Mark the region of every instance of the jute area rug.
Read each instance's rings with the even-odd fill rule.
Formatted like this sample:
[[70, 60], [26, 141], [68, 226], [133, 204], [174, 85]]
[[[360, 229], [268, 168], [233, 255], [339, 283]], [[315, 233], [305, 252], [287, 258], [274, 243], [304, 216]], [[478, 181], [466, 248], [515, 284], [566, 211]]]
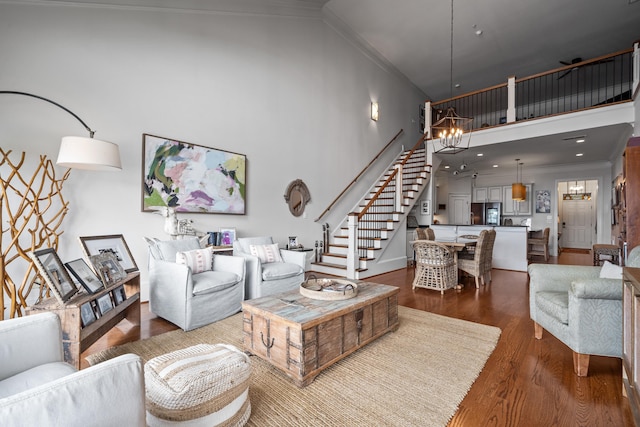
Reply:
[[[252, 411], [248, 426], [341, 426], [445, 426], [455, 413], [460, 403], [479, 374], [496, 345], [501, 331], [497, 328], [403, 307], [399, 307], [400, 326], [397, 331], [388, 333], [320, 373], [311, 384], [301, 389], [297, 387], [281, 372], [257, 357], [252, 357], [252, 380], [250, 388]], [[200, 343], [228, 343], [242, 349], [242, 316], [238, 314], [221, 321], [190, 332], [179, 330], [112, 348], [88, 357], [89, 363], [94, 364], [125, 353], [136, 353], [145, 361], [162, 354]]]

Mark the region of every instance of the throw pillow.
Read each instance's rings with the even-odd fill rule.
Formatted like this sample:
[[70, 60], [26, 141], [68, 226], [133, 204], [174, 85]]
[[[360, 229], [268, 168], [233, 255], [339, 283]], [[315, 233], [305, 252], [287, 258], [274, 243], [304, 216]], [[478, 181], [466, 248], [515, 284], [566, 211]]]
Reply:
[[600, 278], [615, 279], [622, 279], [623, 268], [621, 266], [615, 265], [609, 262], [610, 261], [605, 261], [600, 272]]
[[250, 245], [249, 247], [251, 255], [258, 257], [262, 263], [283, 262], [279, 251], [278, 244], [270, 244], [268, 245]]
[[192, 274], [197, 274], [206, 271], [212, 270], [213, 262], [213, 252], [211, 248], [207, 248], [201, 249], [180, 252], [176, 252], [176, 263], [188, 266], [191, 270]]

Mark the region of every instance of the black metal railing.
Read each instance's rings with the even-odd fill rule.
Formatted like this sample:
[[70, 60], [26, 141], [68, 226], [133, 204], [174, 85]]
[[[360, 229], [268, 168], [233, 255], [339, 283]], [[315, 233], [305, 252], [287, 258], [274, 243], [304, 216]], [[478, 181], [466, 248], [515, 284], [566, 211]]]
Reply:
[[[631, 100], [633, 87], [633, 48], [576, 63], [524, 78], [514, 79], [515, 121], [525, 120], [584, 110]], [[473, 118], [472, 130], [503, 125], [514, 121], [507, 118], [509, 91], [508, 82], [485, 89], [436, 102], [431, 104], [431, 114], [432, 124], [439, 120], [449, 107], [453, 107], [458, 115]]]
[[537, 75], [517, 80], [515, 92], [516, 106], [516, 121], [548, 116], [582, 110], [630, 100], [633, 82], [633, 72], [632, 51], [629, 50], [581, 62]]
[[471, 117], [474, 119], [471, 125], [471, 130], [495, 126], [506, 122], [508, 102], [508, 89], [506, 83], [482, 90], [432, 104], [432, 124], [438, 121], [446, 112], [448, 108], [452, 107], [458, 115], [465, 117]]

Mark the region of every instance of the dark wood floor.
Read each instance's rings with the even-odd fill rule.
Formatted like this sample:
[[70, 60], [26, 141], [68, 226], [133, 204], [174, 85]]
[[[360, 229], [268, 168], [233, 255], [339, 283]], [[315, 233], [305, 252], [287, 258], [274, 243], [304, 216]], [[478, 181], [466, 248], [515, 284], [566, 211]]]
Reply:
[[[572, 353], [566, 346], [546, 332], [541, 340], [535, 340], [528, 307], [528, 286], [526, 273], [493, 269], [493, 282], [489, 285], [477, 290], [470, 279], [464, 279], [465, 287], [459, 291], [451, 290], [442, 295], [438, 292], [423, 289], [411, 290], [414, 269], [408, 268], [377, 276], [368, 280], [401, 287], [399, 299], [400, 305], [498, 327], [503, 330], [497, 347], [448, 426], [633, 426], [632, 415], [627, 400], [622, 396], [621, 359], [591, 356], [588, 377], [579, 378], [573, 373]], [[148, 312], [147, 304], [143, 304], [141, 328], [133, 327], [124, 321], [86, 351], [83, 357], [107, 347], [173, 330], [174, 326]], [[557, 258], [551, 258], [550, 263], [589, 265], [591, 261], [589, 253], [573, 253], [565, 251]], [[428, 400], [430, 396], [416, 396], [415, 400], [406, 403], [419, 405], [422, 399]], [[425, 330], [425, 344], [430, 334]]]

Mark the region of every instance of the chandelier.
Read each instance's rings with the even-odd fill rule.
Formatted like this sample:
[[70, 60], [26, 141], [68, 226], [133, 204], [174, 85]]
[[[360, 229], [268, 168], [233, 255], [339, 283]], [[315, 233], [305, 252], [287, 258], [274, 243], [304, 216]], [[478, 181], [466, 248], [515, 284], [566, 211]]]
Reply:
[[[470, 126], [473, 119], [460, 116], [456, 113], [455, 108], [451, 106], [447, 108], [445, 115], [434, 123], [431, 127], [431, 136], [434, 149], [434, 153], [449, 154], [455, 154], [463, 151], [469, 148], [470, 134]], [[451, 21], [450, 44], [450, 95], [453, 99], [453, 0], [451, 0]], [[463, 143], [464, 133], [467, 133], [466, 146]], [[440, 141], [437, 145], [435, 141], [436, 137]]]

